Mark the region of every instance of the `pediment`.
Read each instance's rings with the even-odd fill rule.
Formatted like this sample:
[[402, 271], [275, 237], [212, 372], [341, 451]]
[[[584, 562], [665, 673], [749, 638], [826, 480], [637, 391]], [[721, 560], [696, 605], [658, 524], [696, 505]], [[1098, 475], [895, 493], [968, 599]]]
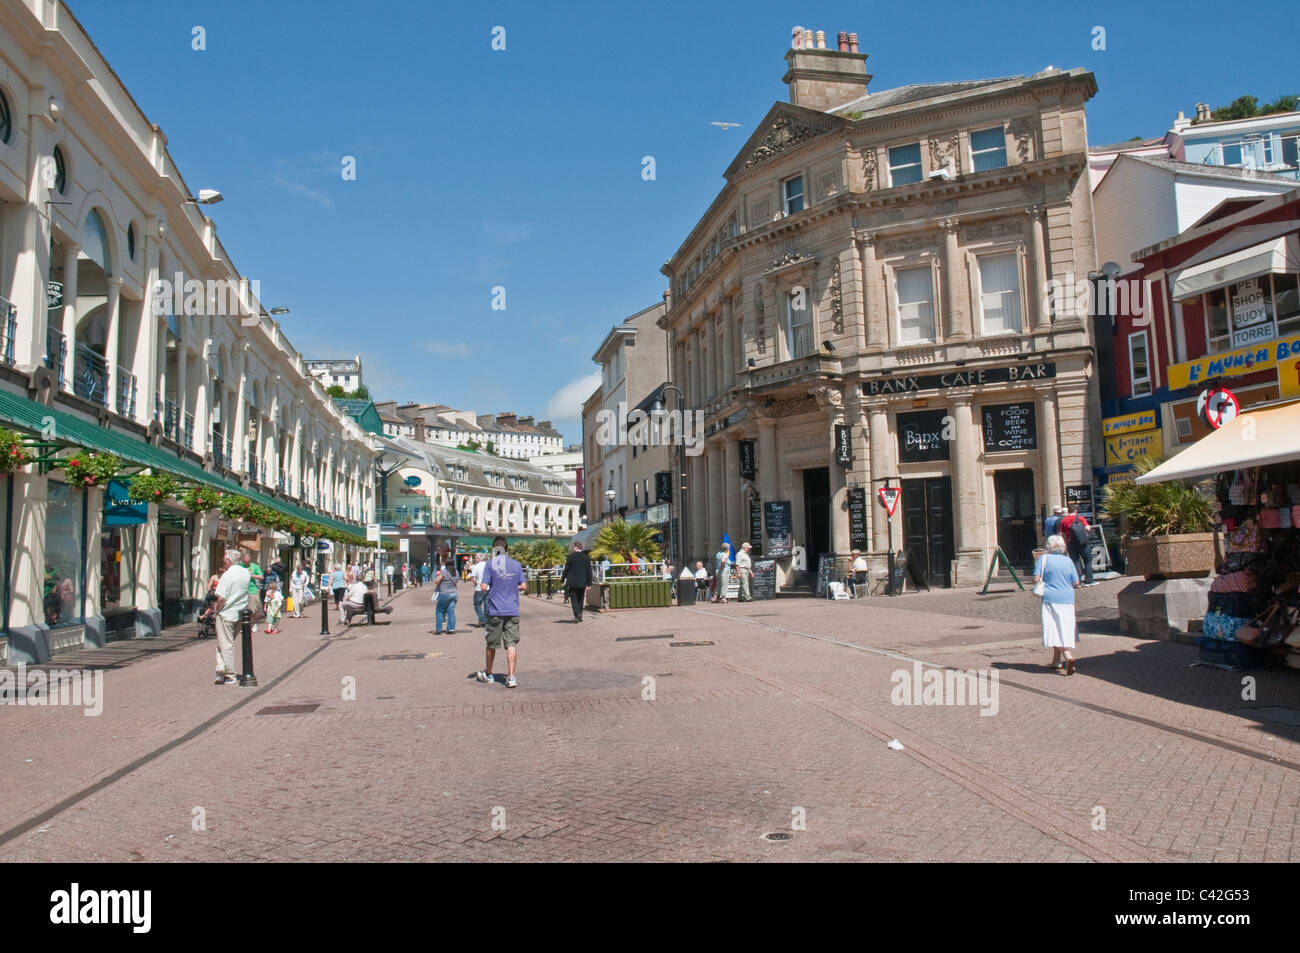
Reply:
[[727, 179], [772, 159], [796, 147], [846, 125], [847, 120], [821, 112], [785, 103], [777, 103], [764, 118], [725, 173]]

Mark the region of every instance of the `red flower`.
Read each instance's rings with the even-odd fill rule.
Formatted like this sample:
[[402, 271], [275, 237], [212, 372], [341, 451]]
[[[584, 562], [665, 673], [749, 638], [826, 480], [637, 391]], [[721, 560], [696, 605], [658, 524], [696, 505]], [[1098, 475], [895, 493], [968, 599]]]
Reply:
[[70, 466], [71, 466], [75, 467], [80, 465], [80, 461], [75, 459], [74, 459], [70, 461]]

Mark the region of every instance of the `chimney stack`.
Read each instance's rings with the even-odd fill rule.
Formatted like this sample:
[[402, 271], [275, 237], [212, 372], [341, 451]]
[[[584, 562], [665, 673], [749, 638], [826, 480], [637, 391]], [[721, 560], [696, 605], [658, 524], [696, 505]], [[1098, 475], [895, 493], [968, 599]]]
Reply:
[[425, 418], [422, 416], [416, 416], [414, 419], [415, 431], [414, 438], [416, 442], [421, 443], [425, 442], [426, 436]]
[[857, 34], [840, 32], [838, 49], [826, 49], [825, 31], [816, 31], [815, 40], [813, 30], [796, 27], [792, 32], [793, 45], [786, 57], [789, 67], [783, 79], [790, 89], [790, 100], [792, 104], [820, 111], [831, 111], [865, 95], [871, 76], [865, 72], [866, 54], [857, 52]]

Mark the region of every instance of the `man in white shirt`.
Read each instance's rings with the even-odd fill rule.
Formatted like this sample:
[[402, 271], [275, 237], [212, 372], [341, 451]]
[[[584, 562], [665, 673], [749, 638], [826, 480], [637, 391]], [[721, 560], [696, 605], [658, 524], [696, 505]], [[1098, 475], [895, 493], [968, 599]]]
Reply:
[[745, 602], [752, 601], [751, 591], [752, 565], [750, 554], [751, 546], [750, 542], [743, 542], [735, 558], [735, 565], [738, 575], [740, 591], [739, 595], [740, 601]]
[[708, 572], [702, 561], [697, 561], [695, 575], [697, 591], [697, 595], [707, 592], [709, 584], [709, 577]]
[[868, 562], [859, 550], [853, 549], [850, 554], [853, 559], [851, 565], [853, 592], [856, 597], [868, 593], [866, 587], [868, 583]]
[[229, 549], [225, 552], [222, 564], [222, 574], [217, 587], [216, 617], [217, 645], [215, 685], [238, 684], [239, 680], [235, 670], [234, 655], [234, 641], [239, 628], [241, 614], [247, 607], [252, 575], [242, 564], [242, 553], [237, 549]]
[[365, 597], [369, 590], [365, 584], [349, 573], [346, 577], [347, 587], [343, 601], [340, 606], [341, 621], [346, 623], [348, 609], [363, 609], [365, 604]]
[[487, 623], [485, 604], [488, 593], [482, 589], [483, 577], [486, 564], [482, 554], [476, 554], [470, 572], [474, 588], [473, 606], [478, 620], [477, 627], [484, 628]]

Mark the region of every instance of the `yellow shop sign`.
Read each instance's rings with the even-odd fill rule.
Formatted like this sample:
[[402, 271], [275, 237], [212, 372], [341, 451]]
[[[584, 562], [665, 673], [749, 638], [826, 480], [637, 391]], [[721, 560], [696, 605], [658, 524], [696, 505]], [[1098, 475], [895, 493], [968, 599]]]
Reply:
[[1108, 438], [1120, 434], [1155, 429], [1157, 426], [1155, 409], [1137, 413], [1103, 419], [1103, 435]]
[[1106, 437], [1106, 465], [1130, 464], [1144, 457], [1153, 457], [1158, 458], [1163, 456], [1163, 447], [1162, 432], [1158, 429]]
[[1189, 362], [1170, 365], [1167, 370], [1168, 384], [1171, 391], [1198, 385], [1211, 378], [1239, 376], [1271, 368], [1289, 359], [1293, 361], [1300, 359], [1300, 333], [1278, 340], [1206, 356]]

